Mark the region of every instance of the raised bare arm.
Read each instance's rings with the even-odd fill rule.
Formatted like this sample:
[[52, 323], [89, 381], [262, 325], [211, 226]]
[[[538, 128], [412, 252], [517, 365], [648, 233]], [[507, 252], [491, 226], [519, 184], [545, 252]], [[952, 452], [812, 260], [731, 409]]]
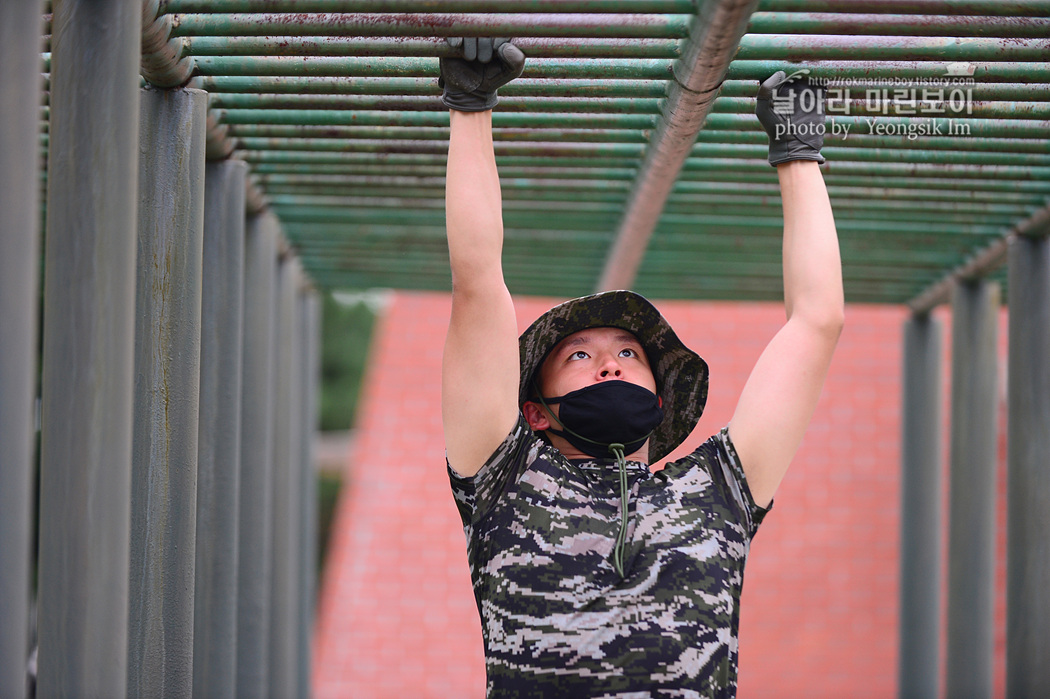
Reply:
[[[839, 249], [833, 214], [819, 165], [824, 160], [818, 153], [823, 141], [806, 140], [778, 144], [771, 141], [770, 161], [777, 166], [784, 211], [783, 273], [787, 322], [762, 353], [745, 386], [730, 425], [730, 435], [738, 451], [753, 498], [761, 507], [769, 504], [800, 444], [818, 400], [844, 321], [844, 302]], [[818, 117], [811, 117], [810, 124], [818, 123]]]
[[[446, 104], [453, 105], [446, 185], [446, 224], [452, 276], [452, 310], [442, 363], [442, 417], [449, 464], [462, 476], [473, 476], [512, 429], [517, 419], [518, 356], [517, 331], [513, 304], [503, 277], [501, 259], [503, 232], [501, 193], [492, 142], [491, 105], [484, 101], [473, 100], [468, 92], [451, 92], [447, 73], [452, 71], [442, 62]], [[475, 111], [460, 111], [464, 106], [479, 108]]]

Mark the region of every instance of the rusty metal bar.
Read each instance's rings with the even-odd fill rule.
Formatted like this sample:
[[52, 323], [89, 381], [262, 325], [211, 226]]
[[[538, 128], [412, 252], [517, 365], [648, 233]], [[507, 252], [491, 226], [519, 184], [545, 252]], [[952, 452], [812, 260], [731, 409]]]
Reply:
[[1045, 206], [1006, 232], [1002, 238], [975, 252], [965, 264], [951, 271], [941, 280], [908, 302], [908, 307], [915, 313], [925, 313], [950, 300], [953, 287], [960, 280], [971, 280], [986, 276], [997, 269], [1005, 260], [1011, 240], [1019, 236], [1044, 237], [1050, 233], [1050, 202]]
[[[755, 12], [748, 28], [749, 33], [758, 34], [884, 35], [895, 36], [949, 36], [960, 37], [979, 36], [1041, 39], [1050, 34], [1050, 16], [1027, 17], [1012, 15], [1004, 7], [987, 16], [975, 17], [965, 13], [959, 15], [949, 14], [825, 14], [813, 12], [786, 13], [772, 12]], [[856, 3], [853, 8], [867, 10], [867, 3]]]
[[[1050, 16], [1050, 2], [1046, 0], [866, 0], [863, 4], [865, 12], [876, 13], [974, 15]], [[765, 12], [788, 12], [853, 13], [857, 8], [857, 0], [761, 0], [760, 9]]]
[[[197, 56], [369, 56], [446, 57], [458, 55], [442, 37], [396, 38], [345, 37], [341, 36], [302, 37], [294, 36], [201, 36], [184, 38], [186, 54]], [[680, 43], [677, 39], [615, 38], [575, 38], [521, 37], [514, 41], [529, 58], [677, 58], [680, 54]]]
[[638, 13], [651, 14], [688, 13], [694, 10], [693, 0], [617, 0], [614, 4], [604, 0], [166, 0], [167, 11], [173, 13], [221, 13], [258, 11], [273, 12], [312, 12], [378, 13], [427, 12], [457, 13], [468, 12], [501, 13]]
[[[309, 57], [266, 56], [262, 57], [204, 57], [195, 58], [198, 75], [245, 76], [287, 76], [310, 77], [327, 76], [345, 78], [362, 77], [411, 78], [426, 77], [436, 79], [438, 72], [438, 60], [433, 58]], [[557, 79], [561, 78], [669, 80], [672, 76], [672, 61], [664, 59], [593, 59], [585, 61], [570, 59], [541, 59], [528, 60], [523, 76], [527, 78]]]
[[645, 38], [665, 38], [680, 39], [688, 36], [690, 15], [638, 14], [437, 14], [414, 13], [394, 14], [300, 13], [291, 14], [272, 13], [232, 14], [182, 14], [173, 16], [172, 36], [323, 36], [432, 36], [444, 37], [467, 36], [558, 37]]
[[646, 248], [681, 169], [712, 105], [757, 0], [708, 0], [698, 9], [691, 28], [691, 38], [684, 55], [675, 65], [675, 81], [671, 87], [664, 115], [651, 139], [646, 158], [637, 177], [621, 222], [598, 284], [599, 290], [629, 288], [635, 278]]
[[183, 43], [180, 39], [171, 37], [172, 18], [161, 13], [161, 0], [142, 0], [141, 73], [148, 82], [158, 87], [169, 88], [182, 86], [190, 79], [194, 68], [193, 58], [183, 55]]
[[[364, 77], [244, 76], [210, 75], [196, 77], [192, 85], [213, 93], [250, 93], [336, 95], [346, 94], [361, 95], [437, 95], [436, 81], [434, 77], [398, 77], [388, 78]], [[556, 78], [520, 78], [500, 88], [500, 97], [538, 96], [569, 97], [573, 96], [659, 98], [666, 96], [666, 84], [652, 80], [608, 79], [603, 80]]]
[[748, 34], [742, 38], [736, 60], [776, 60], [785, 61], [844, 60], [946, 61], [1037, 62], [1044, 61], [1050, 53], [1050, 40], [1044, 37], [1036, 39], [968, 37], [820, 35], [780, 35]]
[[[780, 69], [790, 73], [801, 68], [809, 69], [809, 78], [817, 78], [837, 83], [854, 80], [896, 81], [926, 79], [961, 83], [972, 78], [974, 82], [1037, 83], [1050, 82], [1050, 65], [1045, 61], [1027, 62], [966, 62], [957, 68], [946, 63], [933, 61], [807, 61], [803, 64], [781, 60], [738, 60], [733, 62], [726, 76], [727, 79], [760, 81]], [[1044, 32], [1050, 34], [1049, 20]]]

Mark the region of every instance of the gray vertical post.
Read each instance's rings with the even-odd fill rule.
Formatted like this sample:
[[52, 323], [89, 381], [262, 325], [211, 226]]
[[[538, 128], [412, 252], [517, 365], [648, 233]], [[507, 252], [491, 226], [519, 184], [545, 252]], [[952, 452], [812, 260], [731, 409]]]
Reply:
[[199, 375], [206, 93], [198, 90], [141, 90], [139, 188], [139, 230], [136, 306], [135, 380], [128, 627], [128, 695], [139, 697], [189, 697], [192, 689], [192, 670]]
[[270, 669], [269, 687], [273, 697], [292, 697], [295, 693], [296, 680], [297, 636], [295, 619], [298, 608], [297, 600], [299, 525], [299, 497], [301, 482], [298, 472], [298, 463], [301, 451], [296, 435], [295, 424], [298, 401], [296, 391], [298, 328], [296, 310], [299, 283], [298, 262], [290, 253], [283, 257], [278, 270], [277, 355], [275, 385], [277, 397], [274, 428], [273, 549], [273, 562], [270, 643]]
[[1007, 547], [1006, 696], [1015, 699], [1050, 696], [1050, 557], [1050, 388], [1050, 239], [1019, 238], [1011, 243], [1009, 251], [1008, 480]]
[[246, 164], [240, 160], [208, 163], [205, 170], [203, 279], [202, 290], [200, 403], [198, 454], [196, 564], [195, 574], [193, 696], [220, 699], [233, 699], [236, 685], [237, 556], [241, 438], [242, 351]]
[[251, 698], [268, 696], [269, 611], [271, 601], [272, 535], [271, 523], [273, 476], [274, 350], [275, 336], [277, 223], [271, 214], [266, 213], [248, 219], [245, 240], [244, 296], [244, 319], [242, 375], [241, 473], [239, 505], [237, 628], [237, 697]]
[[312, 638], [316, 593], [318, 526], [318, 491], [314, 449], [318, 417], [317, 404], [317, 392], [320, 364], [320, 306], [317, 293], [306, 288], [300, 296], [300, 334], [303, 344], [300, 363], [301, 379], [301, 431], [302, 525], [300, 568], [298, 664], [298, 696], [307, 699], [311, 696]]
[[949, 507], [949, 559], [946, 693], [951, 698], [990, 697], [992, 693], [994, 559], [997, 441], [997, 316], [1000, 298], [998, 284], [979, 280], [957, 284], [953, 294], [950, 502]]
[[45, 254], [39, 587], [39, 696], [77, 696], [117, 697], [126, 695], [129, 542], [137, 188], [141, 3], [134, 0], [56, 0], [53, 12], [47, 230]]
[[904, 326], [901, 509], [901, 566], [898, 686], [900, 696], [905, 699], [934, 698], [939, 696], [939, 648], [942, 535], [941, 479], [942, 455], [942, 383], [941, 378], [942, 332], [940, 323], [927, 314], [909, 317]]
[[37, 316], [39, 257], [39, 105], [41, 101], [41, 51], [42, 7], [40, 2], [0, 2], [0, 227], [0, 439], [0, 609], [4, 610], [0, 631], [0, 697], [23, 697], [26, 693], [26, 663], [28, 655], [28, 619], [34, 439], [34, 401], [36, 389]]

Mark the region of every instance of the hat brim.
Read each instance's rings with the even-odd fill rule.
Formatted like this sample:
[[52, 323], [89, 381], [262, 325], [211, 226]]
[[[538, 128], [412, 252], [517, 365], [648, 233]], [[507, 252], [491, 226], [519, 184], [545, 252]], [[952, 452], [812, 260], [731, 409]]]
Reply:
[[649, 439], [649, 459], [651, 463], [663, 458], [683, 442], [693, 430], [705, 407], [708, 390], [708, 366], [702, 358], [684, 345], [654, 305], [639, 294], [623, 290], [605, 292], [571, 300], [554, 307], [538, 318], [519, 338], [520, 364], [519, 407], [533, 397], [532, 383], [536, 373], [551, 350], [566, 337], [582, 330], [598, 327], [613, 327], [627, 330], [636, 336], [645, 350], [655, 377], [665, 416]]

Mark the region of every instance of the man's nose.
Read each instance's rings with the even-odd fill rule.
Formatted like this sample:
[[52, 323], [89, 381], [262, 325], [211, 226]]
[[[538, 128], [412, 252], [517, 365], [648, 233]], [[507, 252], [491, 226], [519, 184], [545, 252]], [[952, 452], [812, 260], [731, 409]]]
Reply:
[[603, 379], [616, 378], [621, 378], [622, 370], [619, 364], [613, 356], [609, 355], [604, 360], [600, 368], [599, 377]]

